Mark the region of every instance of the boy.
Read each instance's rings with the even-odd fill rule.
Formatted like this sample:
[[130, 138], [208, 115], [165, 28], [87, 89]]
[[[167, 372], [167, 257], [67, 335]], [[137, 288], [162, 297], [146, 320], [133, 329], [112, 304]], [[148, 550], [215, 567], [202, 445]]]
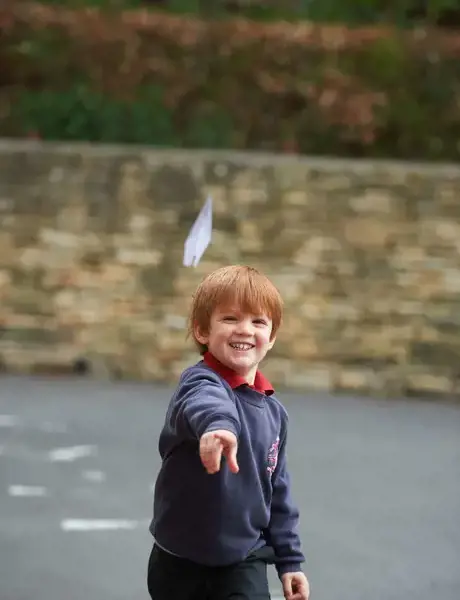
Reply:
[[203, 356], [202, 360], [184, 371], [169, 406], [159, 443], [162, 466], [155, 486], [154, 513], [150, 528], [155, 541], [149, 560], [148, 587], [152, 600], [270, 600], [266, 563], [275, 563], [286, 600], [309, 600], [309, 584], [301, 569], [303, 557], [297, 532], [298, 512], [291, 499], [289, 476], [286, 465], [287, 413], [275, 396], [271, 385], [258, 369], [258, 365], [272, 347], [282, 318], [282, 300], [277, 290], [266, 277], [251, 267], [231, 266], [219, 269], [204, 279], [194, 297], [189, 322], [189, 331]]

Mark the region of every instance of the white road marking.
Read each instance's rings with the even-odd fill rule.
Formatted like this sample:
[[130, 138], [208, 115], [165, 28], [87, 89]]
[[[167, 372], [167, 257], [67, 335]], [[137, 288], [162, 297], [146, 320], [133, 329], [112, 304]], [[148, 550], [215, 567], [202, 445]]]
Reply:
[[10, 485], [8, 488], [8, 492], [10, 496], [17, 497], [43, 497], [47, 495], [47, 489], [41, 486]]
[[133, 520], [100, 519], [67, 519], [60, 522], [60, 526], [63, 531], [78, 531], [82, 532], [97, 531], [133, 530], [139, 526], [140, 522]]
[[82, 474], [83, 478], [89, 481], [96, 483], [104, 482], [106, 479], [106, 475], [104, 472], [96, 470], [87, 470], [82, 472]]
[[49, 459], [53, 462], [71, 462], [78, 459], [94, 455], [96, 452], [96, 448], [93, 446], [87, 446], [77, 446], [65, 448], [61, 448], [55, 449], [49, 452]]
[[20, 422], [19, 418], [15, 415], [0, 415], [0, 427], [10, 428], [18, 426]]

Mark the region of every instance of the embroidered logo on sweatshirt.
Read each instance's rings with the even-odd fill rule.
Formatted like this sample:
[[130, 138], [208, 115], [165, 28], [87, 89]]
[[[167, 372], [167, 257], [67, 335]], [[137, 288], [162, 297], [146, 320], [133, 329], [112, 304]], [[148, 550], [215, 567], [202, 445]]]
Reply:
[[271, 477], [276, 469], [278, 461], [279, 445], [279, 437], [277, 437], [275, 442], [271, 445], [268, 454], [268, 461], [267, 470]]

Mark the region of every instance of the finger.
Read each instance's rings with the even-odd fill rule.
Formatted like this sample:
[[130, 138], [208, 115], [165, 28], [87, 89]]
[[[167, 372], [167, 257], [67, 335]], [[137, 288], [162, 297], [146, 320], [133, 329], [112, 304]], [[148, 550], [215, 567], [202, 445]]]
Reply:
[[209, 458], [207, 459], [202, 460], [202, 463], [206, 470], [208, 474], [213, 474], [217, 473], [220, 469], [220, 464], [218, 459]]
[[298, 588], [296, 588], [294, 587], [289, 597], [289, 600], [304, 600], [307, 598], [302, 591]]
[[299, 590], [301, 594], [301, 599], [304, 600], [308, 600], [310, 593], [309, 585], [302, 583]]
[[215, 448], [222, 445], [219, 439], [211, 435], [206, 435], [201, 438], [200, 443], [200, 453], [205, 454], [209, 454], [213, 452]]
[[309, 589], [308, 585], [303, 582], [300, 582], [293, 585], [294, 592], [293, 596], [291, 600], [308, 600], [309, 596]]
[[202, 462], [208, 473], [212, 474], [217, 472], [220, 468], [221, 461], [223, 448], [221, 442], [215, 439], [210, 438], [203, 440], [203, 443], [200, 447], [200, 457]]
[[283, 586], [283, 593], [286, 600], [293, 600], [292, 596], [293, 596], [292, 584], [292, 580], [293, 579], [285, 577], [287, 578], [283, 578], [282, 584]]
[[203, 465], [208, 472], [209, 473], [215, 473], [218, 469], [218, 460], [216, 454], [217, 456], [218, 451], [215, 451], [217, 452], [211, 454], [209, 453], [205, 454], [201, 456], [201, 460]]
[[226, 458], [229, 468], [232, 473], [238, 473], [239, 469], [239, 466], [237, 460], [237, 448], [236, 444], [231, 446], [230, 447], [226, 452], [225, 454]]

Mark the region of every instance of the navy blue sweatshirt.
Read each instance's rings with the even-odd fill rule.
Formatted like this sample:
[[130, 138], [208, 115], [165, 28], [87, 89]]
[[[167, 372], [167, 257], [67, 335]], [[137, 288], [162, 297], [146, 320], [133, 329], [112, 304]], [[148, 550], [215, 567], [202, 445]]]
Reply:
[[[160, 547], [171, 553], [204, 565], [221, 566], [244, 560], [250, 552], [267, 545], [273, 547], [278, 575], [288, 572], [299, 571], [304, 560], [297, 531], [298, 511], [291, 498], [289, 476], [286, 465], [287, 412], [274, 395], [267, 396], [246, 385], [232, 388], [225, 379], [204, 362], [200, 362], [184, 371], [170, 403], [159, 441], [159, 450], [163, 462], [156, 482], [154, 498], [154, 515], [149, 529]], [[199, 440], [204, 433], [219, 429], [232, 431], [238, 439], [237, 459], [240, 472], [232, 474], [224, 460], [218, 473], [209, 475], [200, 461]]]

